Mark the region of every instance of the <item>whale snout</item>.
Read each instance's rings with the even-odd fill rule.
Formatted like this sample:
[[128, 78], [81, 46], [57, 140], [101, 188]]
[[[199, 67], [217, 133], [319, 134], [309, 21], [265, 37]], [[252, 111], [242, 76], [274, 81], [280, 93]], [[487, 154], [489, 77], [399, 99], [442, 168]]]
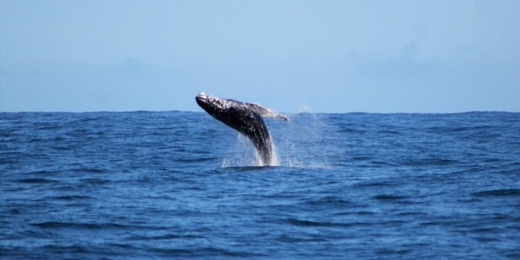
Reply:
[[203, 92], [200, 92], [195, 98], [197, 102], [197, 103], [201, 104], [199, 102], [207, 101], [206, 100], [208, 96]]
[[199, 106], [204, 107], [206, 106], [207, 102], [205, 98], [206, 97], [196, 96], [195, 98], [197, 103], [198, 103]]
[[213, 107], [215, 106], [213, 99], [212, 100], [211, 96], [206, 95], [204, 92], [200, 92], [195, 98], [198, 105], [207, 111]]

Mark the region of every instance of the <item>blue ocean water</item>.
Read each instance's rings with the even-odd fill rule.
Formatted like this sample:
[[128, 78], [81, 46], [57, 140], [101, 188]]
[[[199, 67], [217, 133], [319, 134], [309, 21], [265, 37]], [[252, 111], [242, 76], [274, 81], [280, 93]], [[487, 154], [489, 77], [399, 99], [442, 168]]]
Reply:
[[520, 113], [480, 112], [449, 114], [377, 114], [359, 113], [337, 114], [292, 114], [290, 122], [265, 118], [276, 145], [278, 166], [258, 167], [254, 149], [247, 139], [203, 112], [171, 112], [30, 113], [0, 113], [0, 257], [8, 259], [118, 258], [235, 258], [242, 257], [266, 259], [393, 259], [441, 258], [448, 259], [520, 259]]

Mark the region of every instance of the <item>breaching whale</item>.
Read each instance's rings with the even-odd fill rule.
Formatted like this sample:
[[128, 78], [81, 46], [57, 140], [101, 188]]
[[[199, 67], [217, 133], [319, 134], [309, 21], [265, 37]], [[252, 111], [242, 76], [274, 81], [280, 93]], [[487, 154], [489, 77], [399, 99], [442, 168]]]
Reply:
[[274, 112], [257, 104], [247, 103], [231, 99], [225, 99], [207, 95], [203, 91], [195, 97], [197, 103], [202, 108], [210, 115], [249, 138], [255, 147], [258, 154], [261, 160], [262, 165], [271, 165], [273, 160], [273, 144], [267, 127], [262, 117], [272, 117], [288, 121], [288, 117]]

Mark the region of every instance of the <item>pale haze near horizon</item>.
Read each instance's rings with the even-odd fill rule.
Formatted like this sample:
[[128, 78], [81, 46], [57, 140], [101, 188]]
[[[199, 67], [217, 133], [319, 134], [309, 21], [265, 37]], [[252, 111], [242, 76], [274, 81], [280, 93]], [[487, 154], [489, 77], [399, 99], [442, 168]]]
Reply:
[[271, 1], [14, 1], [0, 0], [0, 112], [30, 111], [168, 111], [172, 110], [201, 111], [193, 98], [201, 91], [221, 97], [257, 103], [281, 112], [396, 112], [443, 113], [477, 111], [501, 111], [520, 112], [520, 1]]

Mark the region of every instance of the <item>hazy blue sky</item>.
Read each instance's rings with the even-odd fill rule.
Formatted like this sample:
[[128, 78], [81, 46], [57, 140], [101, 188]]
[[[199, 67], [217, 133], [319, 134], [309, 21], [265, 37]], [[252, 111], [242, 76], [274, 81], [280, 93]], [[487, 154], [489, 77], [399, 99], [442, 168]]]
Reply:
[[520, 111], [520, 0], [378, 1], [286, 1], [143, 1], [28, 1], [0, 0], [0, 111], [87, 111], [184, 110], [201, 111], [193, 97], [201, 91], [218, 96], [260, 103], [277, 111], [296, 112], [310, 108], [312, 112], [421, 112]]

